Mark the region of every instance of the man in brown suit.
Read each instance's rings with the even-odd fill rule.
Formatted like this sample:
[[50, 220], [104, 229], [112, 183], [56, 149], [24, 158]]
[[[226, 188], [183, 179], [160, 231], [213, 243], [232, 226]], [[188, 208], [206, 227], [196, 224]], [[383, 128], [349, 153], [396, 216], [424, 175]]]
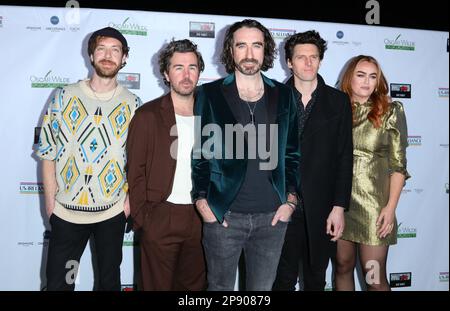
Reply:
[[145, 104], [137, 111], [130, 125], [127, 144], [128, 174], [131, 213], [134, 223], [134, 231], [141, 230], [141, 275], [144, 290], [203, 290], [206, 284], [204, 256], [201, 242], [201, 221], [191, 201], [190, 192], [192, 187], [191, 176], [190, 157], [194, 139], [194, 118], [193, 114], [194, 92], [200, 73], [205, 68], [201, 54], [197, 50], [197, 46], [188, 40], [171, 41], [159, 56], [160, 71], [166, 85], [170, 86], [170, 93]]

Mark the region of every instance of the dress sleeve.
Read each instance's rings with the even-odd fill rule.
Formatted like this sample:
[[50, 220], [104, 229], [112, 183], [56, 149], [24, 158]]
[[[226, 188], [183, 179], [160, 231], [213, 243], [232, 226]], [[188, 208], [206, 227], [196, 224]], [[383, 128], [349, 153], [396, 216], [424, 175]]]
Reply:
[[60, 131], [60, 126], [62, 101], [63, 93], [62, 89], [58, 88], [55, 93], [51, 98], [46, 112], [43, 118], [39, 139], [38, 147], [36, 151], [36, 155], [42, 160], [55, 160], [57, 156], [57, 143]]
[[389, 145], [390, 149], [389, 156], [389, 169], [391, 174], [394, 172], [399, 172], [405, 176], [405, 180], [411, 177], [408, 172], [407, 168], [406, 149], [408, 145], [407, 138], [407, 127], [406, 118], [404, 110], [402, 103], [398, 102], [393, 102], [391, 110], [386, 122], [386, 127], [389, 134]]

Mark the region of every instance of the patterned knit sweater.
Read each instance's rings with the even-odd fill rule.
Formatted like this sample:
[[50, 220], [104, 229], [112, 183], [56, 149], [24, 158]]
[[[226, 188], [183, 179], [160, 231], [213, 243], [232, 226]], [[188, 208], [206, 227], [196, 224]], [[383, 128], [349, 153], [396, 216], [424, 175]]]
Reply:
[[75, 223], [93, 223], [105, 220], [115, 216], [123, 211], [123, 203], [127, 188], [125, 168], [126, 160], [126, 140], [130, 121], [141, 102], [138, 97], [119, 85], [112, 91], [100, 94], [94, 93], [88, 85], [89, 80], [84, 80], [56, 90], [43, 120], [37, 154], [42, 159], [55, 161], [57, 186], [56, 201], [54, 214], [67, 221]]

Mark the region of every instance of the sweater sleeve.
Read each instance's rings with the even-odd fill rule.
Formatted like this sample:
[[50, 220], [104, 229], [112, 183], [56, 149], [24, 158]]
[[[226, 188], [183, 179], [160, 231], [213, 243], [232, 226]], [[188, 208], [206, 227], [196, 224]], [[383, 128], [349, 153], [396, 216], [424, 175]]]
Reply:
[[44, 116], [42, 121], [40, 134], [39, 139], [38, 147], [36, 151], [36, 155], [42, 160], [50, 160], [52, 161], [56, 159], [58, 152], [58, 146], [57, 142], [59, 137], [60, 132], [61, 118], [61, 112], [63, 101], [63, 88], [57, 88], [54, 94], [49, 101], [47, 110]]

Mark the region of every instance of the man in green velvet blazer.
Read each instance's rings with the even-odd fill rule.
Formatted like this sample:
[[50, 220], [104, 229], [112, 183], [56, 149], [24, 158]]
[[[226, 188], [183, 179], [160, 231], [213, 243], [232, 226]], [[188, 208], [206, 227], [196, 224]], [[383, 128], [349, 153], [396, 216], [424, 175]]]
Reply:
[[229, 26], [225, 37], [221, 59], [230, 75], [225, 78], [200, 86], [197, 91], [194, 112], [196, 116], [196, 137], [192, 157], [192, 178], [193, 184], [192, 197], [203, 220], [203, 242], [208, 270], [208, 290], [233, 290], [239, 258], [243, 249], [246, 261], [246, 290], [271, 290], [275, 276], [288, 221], [297, 204], [296, 191], [299, 185], [299, 150], [297, 109], [293, 92], [289, 87], [266, 77], [260, 72], [272, 68], [275, 55], [275, 44], [269, 31], [256, 20], [244, 20]]

